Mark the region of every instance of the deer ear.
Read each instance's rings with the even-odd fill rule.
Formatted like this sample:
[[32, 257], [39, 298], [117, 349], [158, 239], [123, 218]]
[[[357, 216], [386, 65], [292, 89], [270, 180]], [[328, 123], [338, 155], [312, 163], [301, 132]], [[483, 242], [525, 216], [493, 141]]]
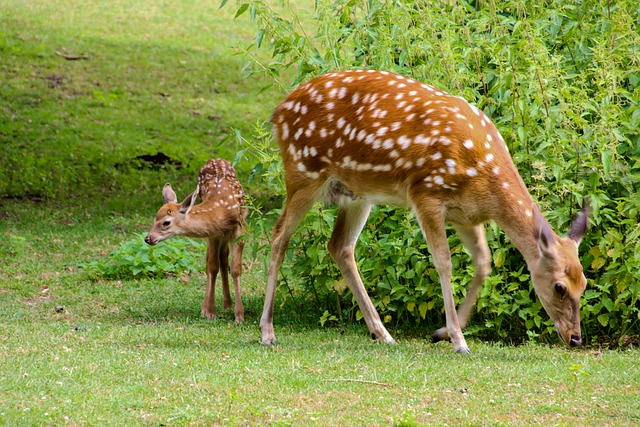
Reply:
[[583, 236], [586, 232], [588, 228], [588, 224], [590, 212], [590, 205], [587, 199], [586, 201], [585, 199], [583, 207], [580, 213], [574, 221], [568, 234], [568, 237], [576, 242], [578, 246]]
[[199, 186], [197, 189], [186, 197], [180, 205], [179, 212], [186, 215], [192, 209], [195, 204], [197, 197], [199, 193]]
[[169, 183], [166, 183], [164, 187], [162, 192], [163, 204], [173, 203], [177, 203], [177, 196], [176, 194]]
[[556, 251], [555, 253], [556, 238], [555, 234], [546, 220], [538, 209], [534, 207], [533, 214], [535, 227], [534, 228], [534, 238], [538, 247], [540, 254], [548, 258], [552, 259], [555, 257]]

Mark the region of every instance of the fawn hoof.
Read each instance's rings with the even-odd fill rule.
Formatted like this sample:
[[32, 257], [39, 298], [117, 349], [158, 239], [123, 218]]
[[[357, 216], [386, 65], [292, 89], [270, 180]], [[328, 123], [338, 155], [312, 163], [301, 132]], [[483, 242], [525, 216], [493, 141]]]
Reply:
[[235, 322], [238, 324], [240, 324], [244, 322], [244, 316], [235, 316]]
[[205, 310], [202, 310], [201, 312], [201, 316], [209, 320], [215, 320], [216, 318], [216, 313], [214, 312], [212, 313]]

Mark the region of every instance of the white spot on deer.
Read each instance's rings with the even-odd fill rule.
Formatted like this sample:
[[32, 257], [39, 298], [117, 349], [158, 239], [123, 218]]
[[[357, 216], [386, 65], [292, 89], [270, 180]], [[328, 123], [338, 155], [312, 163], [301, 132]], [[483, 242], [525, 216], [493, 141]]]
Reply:
[[528, 217], [532, 217], [532, 211], [530, 210], [525, 210], [525, 215]]
[[338, 148], [342, 147], [343, 146], [343, 142], [341, 138], [338, 138], [336, 141], [335, 147]]
[[357, 104], [360, 98], [360, 94], [357, 92], [353, 94], [352, 99], [352, 104]]
[[331, 80], [327, 81], [325, 84], [325, 88], [328, 88], [332, 87], [334, 82]]
[[409, 122], [413, 120], [414, 119], [416, 115], [415, 113], [413, 113], [409, 114], [409, 115], [405, 117], [405, 121]]
[[354, 81], [354, 77], [349, 76], [349, 77], [344, 78], [343, 81], [345, 83], [352, 83]]
[[308, 112], [308, 109], [306, 105], [302, 105], [300, 109], [300, 113], [304, 115], [305, 114]]
[[289, 101], [282, 104], [282, 107], [288, 110], [291, 110], [293, 108], [294, 104], [294, 102], [293, 101]]
[[308, 146], [305, 146], [303, 150], [303, 155], [304, 157], [308, 157], [309, 153], [309, 151]]
[[486, 137], [487, 141], [490, 142], [494, 139], [493, 138], [491, 134], [487, 134]]
[[335, 107], [335, 103], [333, 102], [329, 102], [325, 104], [325, 108], [330, 110], [334, 108]]
[[328, 137], [327, 136], [327, 130], [325, 128], [321, 128], [319, 132], [321, 137], [324, 138]]
[[397, 142], [403, 149], [407, 149], [409, 145], [410, 145], [412, 140], [406, 136], [404, 135], [403, 135], [398, 138]]
[[500, 169], [499, 167], [495, 167], [493, 168], [493, 172], [495, 175], [499, 175], [500, 173]]
[[297, 167], [298, 171], [302, 172], [306, 172], [307, 170], [305, 165], [301, 162], [299, 162], [298, 164], [297, 162]]
[[406, 162], [403, 166], [404, 169], [409, 169], [413, 166], [413, 162], [411, 161], [406, 161]]
[[436, 152], [436, 153], [432, 155], [432, 159], [434, 160], [438, 160], [442, 158], [442, 153], [440, 152]]
[[404, 161], [404, 159], [403, 158], [399, 158], [396, 162], [395, 167], [398, 168], [403, 165]]
[[485, 156], [485, 161], [488, 163], [493, 161], [494, 159], [494, 155], [490, 153]]
[[395, 131], [399, 129], [401, 127], [401, 123], [399, 122], [394, 122], [393, 124], [392, 122], [390, 129], [391, 131]]
[[339, 99], [343, 99], [346, 96], [347, 92], [347, 88], [345, 87], [341, 87], [338, 93], [338, 97]]
[[287, 123], [285, 122], [284, 122], [281, 127], [281, 129], [282, 139], [284, 140], [288, 139], [289, 135], [289, 127]]
[[339, 130], [340, 129], [345, 125], [346, 121], [343, 117], [339, 118], [336, 124], [336, 126]]
[[404, 97], [404, 93], [398, 93], [395, 97], [394, 99], [397, 100], [399, 100], [403, 98]]
[[401, 88], [405, 88], [407, 85], [403, 83], [401, 83], [396, 87]]
[[383, 136], [387, 133], [388, 129], [388, 127], [380, 127], [377, 131], [377, 136]]
[[372, 144], [375, 140], [375, 135], [373, 134], [368, 134], [365, 139], [365, 143], [368, 144]]
[[361, 143], [367, 134], [367, 132], [363, 129], [359, 131], [357, 135], [357, 140]]
[[387, 149], [392, 149], [394, 145], [394, 140], [391, 138], [387, 138], [382, 145], [382, 148]]
[[467, 168], [466, 174], [471, 177], [474, 177], [478, 175], [478, 171], [474, 168], [469, 168], [468, 170]]
[[440, 176], [438, 175], [434, 177], [433, 180], [435, 184], [442, 185], [444, 184], [444, 179]]
[[397, 108], [400, 109], [404, 107], [406, 104], [407, 106], [407, 101], [402, 101], [397, 104]]
[[468, 139], [463, 142], [463, 146], [468, 149], [472, 149], [474, 145], [472, 140], [470, 139]]
[[298, 128], [298, 130], [296, 132], [294, 136], [295, 140], [298, 140], [301, 135], [302, 135], [303, 131], [303, 129], [302, 128]]
[[397, 150], [393, 150], [389, 153], [389, 157], [391, 158], [395, 158], [399, 157], [399, 154]]
[[416, 166], [418, 167], [422, 167], [424, 164], [426, 160], [427, 159], [420, 157], [422, 158], [417, 159], [416, 162]]
[[392, 166], [391, 164], [387, 164], [385, 165], [377, 165], [373, 167], [373, 170], [379, 172], [387, 172], [392, 170]]
[[388, 81], [388, 85], [394, 86], [393, 85], [397, 84], [397, 82], [395, 80], [391, 79], [389, 80]]
[[506, 189], [510, 188], [510, 184], [507, 182], [503, 182], [502, 187]]
[[308, 171], [304, 173], [306, 176], [312, 179], [316, 179], [319, 178], [320, 174], [319, 172]]

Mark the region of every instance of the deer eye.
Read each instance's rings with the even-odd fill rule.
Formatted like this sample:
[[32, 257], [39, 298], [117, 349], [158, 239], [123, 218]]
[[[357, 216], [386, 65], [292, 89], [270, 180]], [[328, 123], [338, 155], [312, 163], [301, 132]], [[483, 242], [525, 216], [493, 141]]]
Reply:
[[566, 286], [564, 284], [560, 283], [556, 283], [554, 286], [555, 290], [560, 296], [564, 296], [566, 294], [567, 290]]
[[167, 227], [172, 223], [169, 220], [165, 220], [162, 224], [163, 227]]

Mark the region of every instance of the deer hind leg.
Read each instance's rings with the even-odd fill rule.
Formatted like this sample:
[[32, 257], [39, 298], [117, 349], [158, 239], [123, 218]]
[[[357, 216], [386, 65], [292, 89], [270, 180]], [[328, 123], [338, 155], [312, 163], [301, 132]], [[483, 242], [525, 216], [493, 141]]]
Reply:
[[219, 260], [221, 275], [223, 294], [223, 310], [230, 310], [232, 307], [232, 303], [230, 294], [229, 279], [229, 243], [226, 241], [220, 241], [219, 252]]
[[270, 262], [268, 268], [267, 289], [266, 287], [264, 306], [260, 324], [262, 339], [262, 344], [269, 345], [275, 344], [276, 339], [273, 327], [273, 308], [279, 270], [291, 237], [304, 218], [308, 211], [319, 196], [320, 192], [320, 183], [316, 185], [298, 186], [299, 190], [290, 192], [283, 212], [279, 218], [274, 228]]
[[328, 247], [329, 251], [339, 268], [348, 286], [355, 298], [362, 313], [369, 330], [373, 338], [385, 343], [396, 343], [383, 324], [376, 309], [368, 295], [360, 276], [355, 259], [354, 252], [356, 242], [369, 215], [371, 209], [371, 205], [361, 200], [357, 200], [343, 204], [340, 208]]
[[210, 237], [206, 253], [206, 272], [207, 282], [205, 294], [201, 310], [201, 315], [207, 319], [211, 320], [216, 318], [215, 289], [215, 282], [220, 267], [219, 258], [219, 241]]
[[430, 251], [433, 257], [436, 270], [437, 270], [441, 285], [445, 311], [447, 333], [450, 338], [453, 345], [454, 351], [461, 353], [470, 353], [464, 337], [462, 333], [454, 302], [451, 283], [452, 264], [451, 263], [451, 255], [446, 233], [444, 208], [438, 207], [437, 202], [427, 200], [420, 205], [416, 206], [415, 211]]
[[234, 314], [236, 323], [240, 323], [244, 321], [244, 309], [241, 297], [240, 281], [242, 273], [242, 257], [244, 246], [244, 241], [238, 241], [233, 246], [231, 261], [231, 274], [234, 285], [235, 301]]
[[[484, 225], [482, 224], [472, 227], [466, 227], [458, 225], [454, 226], [462, 242], [471, 253], [472, 258], [475, 270], [473, 278], [465, 299], [461, 304], [457, 312], [459, 323], [463, 330], [466, 326], [471, 316], [472, 310], [476, 302], [478, 294], [486, 278], [490, 274], [491, 268], [491, 257], [489, 248], [487, 243]], [[435, 342], [449, 339], [447, 328], [443, 327], [432, 334], [432, 338]]]

